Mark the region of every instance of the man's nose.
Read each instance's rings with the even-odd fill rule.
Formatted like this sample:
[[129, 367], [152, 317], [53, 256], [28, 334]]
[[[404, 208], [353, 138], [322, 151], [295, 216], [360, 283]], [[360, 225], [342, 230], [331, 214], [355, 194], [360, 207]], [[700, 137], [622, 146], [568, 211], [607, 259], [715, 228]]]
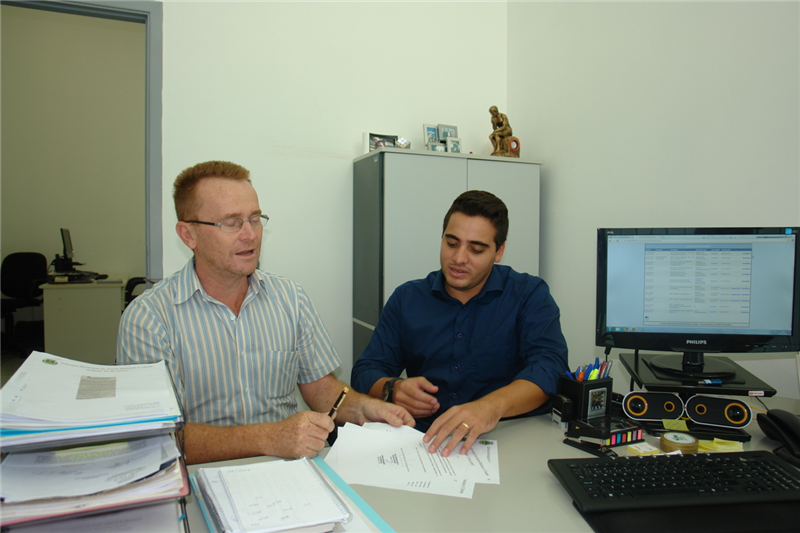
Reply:
[[239, 232], [239, 238], [242, 240], [253, 240], [256, 236], [256, 232], [252, 224], [247, 220], [245, 220]]
[[468, 252], [467, 247], [463, 246], [459, 246], [456, 251], [454, 255], [454, 261], [458, 264], [465, 264], [468, 259]]

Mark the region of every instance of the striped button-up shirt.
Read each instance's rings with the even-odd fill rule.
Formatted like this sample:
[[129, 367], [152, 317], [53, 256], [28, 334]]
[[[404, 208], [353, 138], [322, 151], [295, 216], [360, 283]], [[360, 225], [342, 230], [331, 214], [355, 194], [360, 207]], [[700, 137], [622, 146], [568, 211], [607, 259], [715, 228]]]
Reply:
[[340, 365], [340, 359], [324, 326], [307, 294], [299, 285], [287, 279], [257, 270], [249, 279], [249, 287], [238, 316], [225, 305], [208, 295], [199, 282], [192, 258], [183, 269], [148, 290], [131, 302], [121, 319], [117, 350], [117, 362], [124, 363], [167, 361], [187, 422], [232, 425], [280, 421], [296, 413], [298, 407], [294, 393], [297, 383], [310, 383], [327, 375]]

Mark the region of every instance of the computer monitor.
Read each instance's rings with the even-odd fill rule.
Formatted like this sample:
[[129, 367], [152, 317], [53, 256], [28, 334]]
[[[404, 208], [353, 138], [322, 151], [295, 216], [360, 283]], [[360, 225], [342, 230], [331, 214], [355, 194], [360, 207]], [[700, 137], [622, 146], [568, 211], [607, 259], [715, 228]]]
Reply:
[[800, 244], [797, 227], [764, 227], [760, 228], [645, 228], [597, 229], [596, 346], [679, 353], [659, 355], [648, 360], [655, 369], [682, 378], [731, 378], [737, 369], [723, 361], [703, 357], [709, 353], [793, 352], [800, 350]]
[[74, 252], [72, 244], [71, 237], [69, 229], [61, 228], [60, 230], [62, 239], [63, 249], [63, 256], [69, 259], [73, 259], [74, 255]]

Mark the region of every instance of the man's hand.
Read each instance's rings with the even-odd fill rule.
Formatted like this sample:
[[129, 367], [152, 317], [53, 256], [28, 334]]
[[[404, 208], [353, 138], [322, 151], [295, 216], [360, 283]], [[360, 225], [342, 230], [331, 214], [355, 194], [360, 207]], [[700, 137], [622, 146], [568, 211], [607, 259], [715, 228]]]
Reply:
[[393, 403], [403, 407], [415, 418], [423, 418], [431, 415], [437, 412], [440, 405], [434, 394], [438, 391], [438, 386], [432, 384], [425, 377], [415, 377], [411, 378], [399, 380], [394, 383], [393, 396]]
[[264, 455], [295, 459], [304, 456], [314, 458], [324, 446], [329, 433], [334, 429], [334, 421], [325, 414], [311, 411], [302, 411], [280, 422], [229, 426], [223, 426], [190, 422], [185, 425], [183, 435], [183, 444], [187, 464], [203, 463]]
[[280, 422], [272, 424], [269, 432], [265, 436], [269, 444], [264, 454], [296, 459], [302, 457], [313, 458], [324, 448], [328, 435], [334, 428], [334, 420], [325, 414], [311, 411], [302, 411]]
[[545, 403], [549, 398], [538, 385], [526, 380], [518, 379], [478, 400], [452, 407], [436, 419], [423, 437], [425, 443], [431, 442], [428, 448], [429, 453], [435, 453], [447, 438], [452, 435], [450, 440], [441, 452], [441, 456], [448, 456], [463, 438], [465, 441], [459, 453], [466, 454], [480, 435], [494, 429], [501, 418], [515, 416], [530, 412]]
[[460, 442], [465, 439], [460, 451], [461, 454], [466, 454], [480, 435], [491, 431], [496, 427], [501, 415], [496, 405], [489, 401], [483, 399], [452, 407], [436, 419], [423, 437], [423, 442], [431, 443], [428, 448], [429, 453], [435, 453], [450, 435], [451, 439], [441, 451], [442, 457], [447, 457]]
[[396, 427], [403, 425], [414, 427], [415, 423], [414, 418], [404, 407], [372, 398], [365, 395], [359, 395], [359, 404], [361, 412], [361, 416], [356, 423], [361, 425], [365, 422], [384, 422]]

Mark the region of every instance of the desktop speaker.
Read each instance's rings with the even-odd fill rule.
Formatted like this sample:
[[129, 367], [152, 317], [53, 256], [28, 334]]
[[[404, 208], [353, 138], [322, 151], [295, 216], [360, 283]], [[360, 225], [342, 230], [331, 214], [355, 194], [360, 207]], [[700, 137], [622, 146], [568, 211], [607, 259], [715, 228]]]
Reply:
[[747, 404], [740, 400], [723, 397], [696, 395], [687, 400], [686, 405], [687, 416], [696, 423], [723, 427], [741, 428], [748, 425], [753, 417]]
[[681, 417], [684, 412], [682, 399], [677, 394], [660, 392], [635, 391], [627, 394], [623, 399], [622, 405], [624, 413], [629, 417], [636, 420], [650, 420], [677, 419]]

